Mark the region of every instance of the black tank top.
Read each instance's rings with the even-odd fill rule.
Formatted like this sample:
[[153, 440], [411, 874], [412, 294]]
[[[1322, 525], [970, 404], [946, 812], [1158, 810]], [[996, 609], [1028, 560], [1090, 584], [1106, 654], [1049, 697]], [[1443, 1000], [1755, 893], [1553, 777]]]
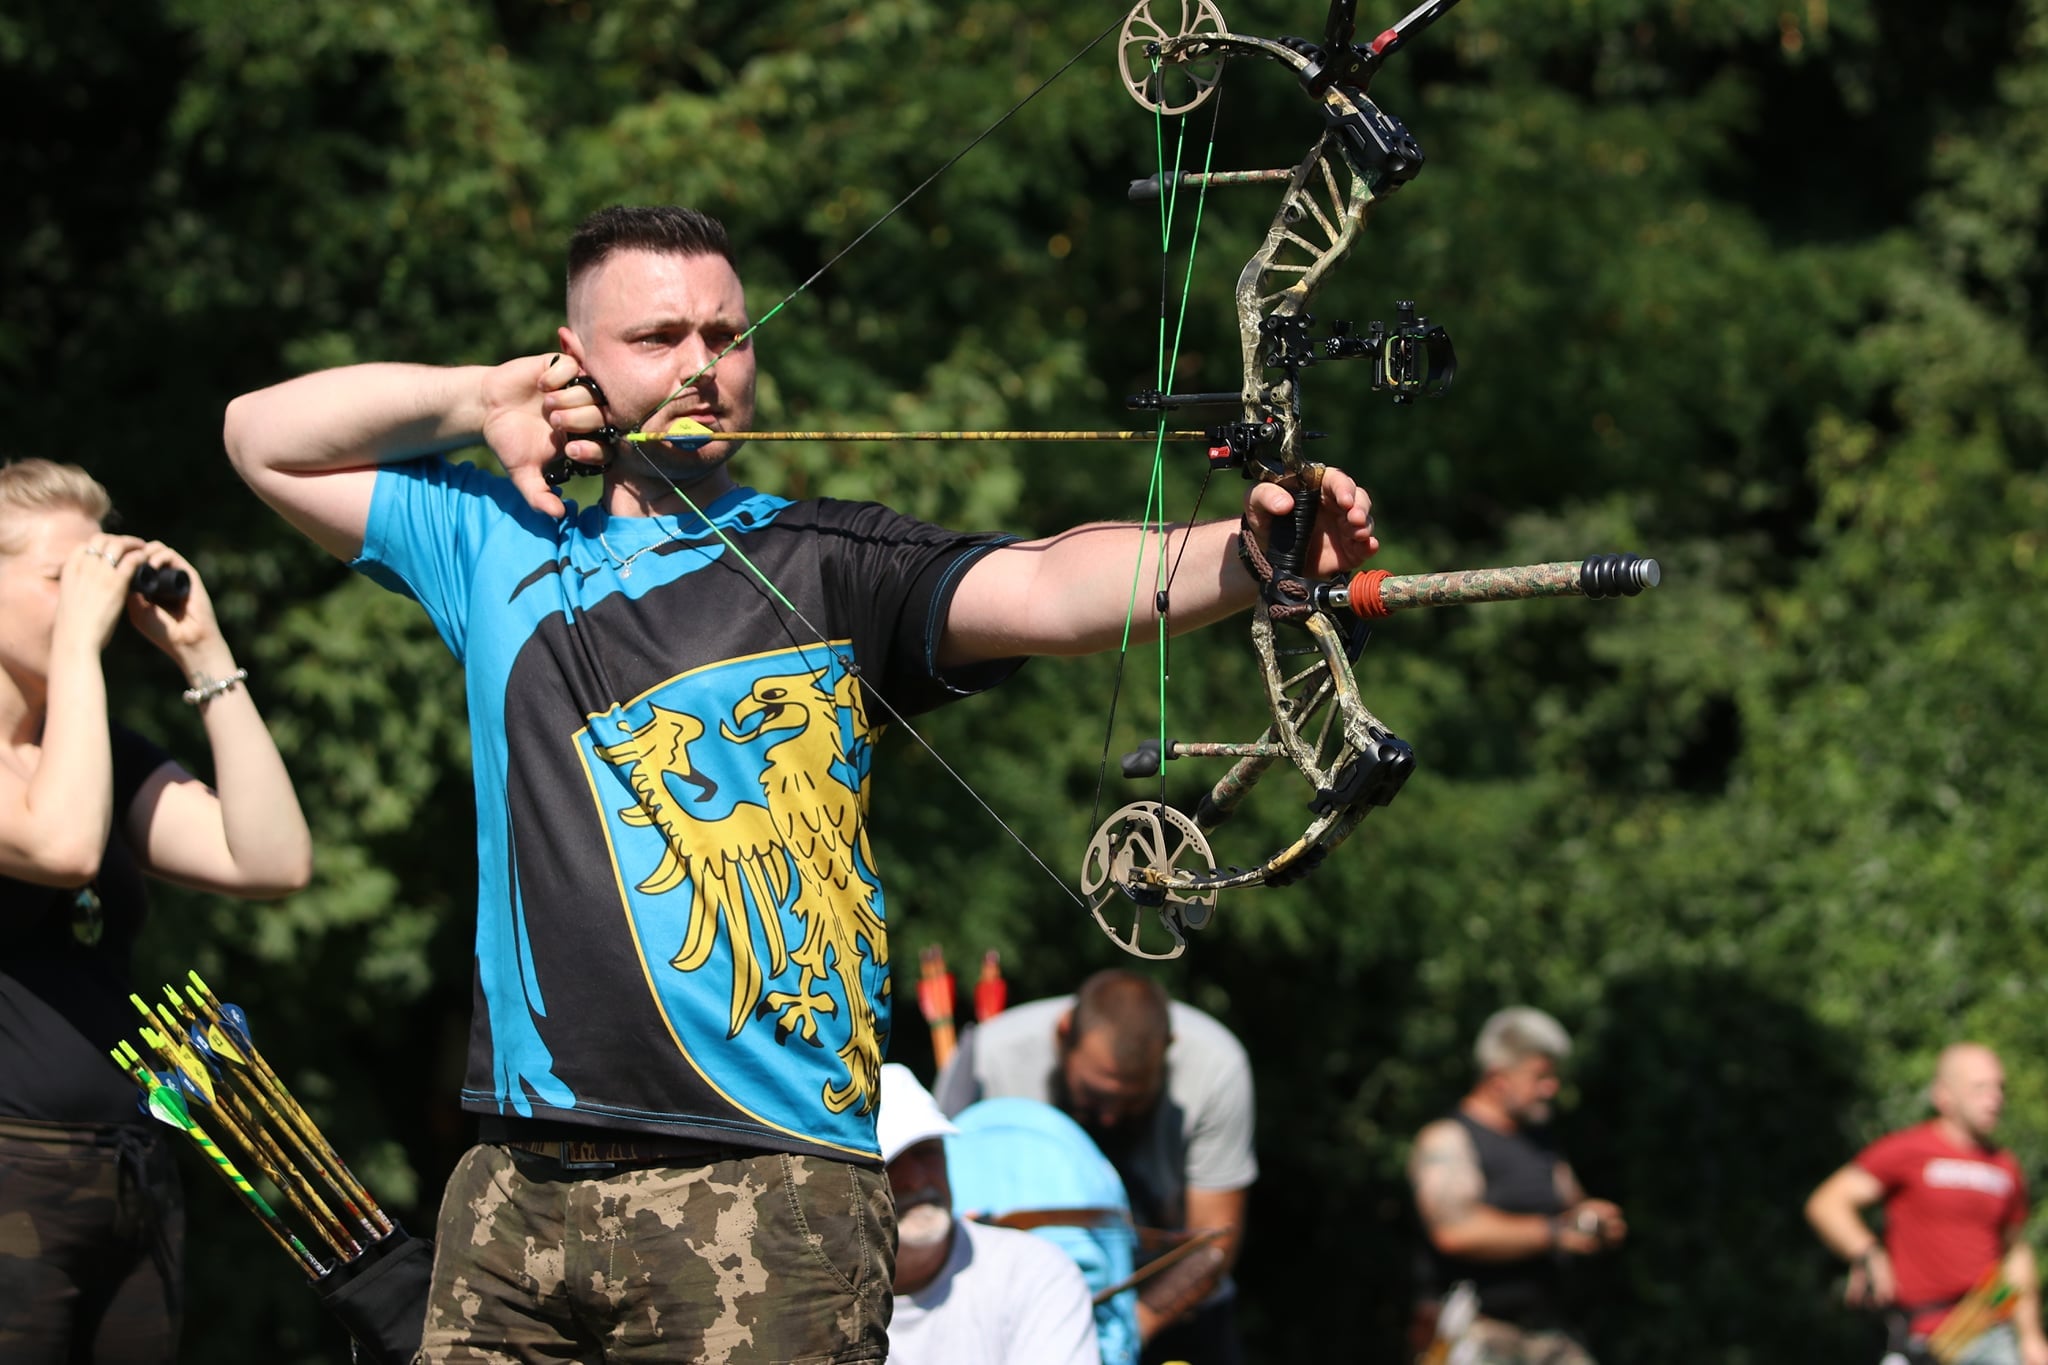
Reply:
[[0, 1116], [60, 1124], [151, 1124], [136, 1108], [137, 1089], [106, 1054], [119, 1038], [134, 1035], [141, 1021], [129, 1003], [131, 950], [149, 908], [142, 873], [126, 835], [127, 816], [141, 785], [170, 757], [148, 740], [118, 725], [111, 727], [114, 819], [95, 881], [83, 893], [0, 877]]
[[[1506, 1214], [1551, 1216], [1561, 1212], [1564, 1206], [1555, 1186], [1559, 1158], [1542, 1137], [1524, 1132], [1502, 1134], [1457, 1111], [1448, 1116], [1466, 1131], [1474, 1145], [1484, 1182], [1481, 1202]], [[1547, 1252], [1521, 1261], [1475, 1261], [1442, 1255], [1431, 1250], [1433, 1288], [1441, 1295], [1459, 1280], [1472, 1282], [1479, 1296], [1480, 1311], [1487, 1316], [1531, 1326], [1541, 1326], [1557, 1322], [1559, 1266], [1556, 1256]]]

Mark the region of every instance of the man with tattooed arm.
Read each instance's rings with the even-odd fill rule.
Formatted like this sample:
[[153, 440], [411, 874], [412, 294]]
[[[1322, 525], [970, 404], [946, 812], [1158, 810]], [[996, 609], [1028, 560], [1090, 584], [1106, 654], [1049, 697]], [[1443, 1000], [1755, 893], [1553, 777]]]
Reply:
[[1476, 1295], [1478, 1317], [1461, 1333], [1462, 1359], [1481, 1365], [1592, 1365], [1592, 1358], [1562, 1319], [1558, 1285], [1564, 1258], [1595, 1255], [1619, 1245], [1627, 1233], [1621, 1210], [1613, 1202], [1587, 1197], [1568, 1161], [1548, 1144], [1547, 1130], [1559, 1085], [1558, 1066], [1570, 1052], [1570, 1037], [1555, 1019], [1538, 1009], [1519, 1007], [1499, 1011], [1484, 1023], [1474, 1050], [1480, 1078], [1449, 1115], [1420, 1130], [1408, 1168], [1429, 1246], [1431, 1309], [1458, 1284], [1469, 1284]]

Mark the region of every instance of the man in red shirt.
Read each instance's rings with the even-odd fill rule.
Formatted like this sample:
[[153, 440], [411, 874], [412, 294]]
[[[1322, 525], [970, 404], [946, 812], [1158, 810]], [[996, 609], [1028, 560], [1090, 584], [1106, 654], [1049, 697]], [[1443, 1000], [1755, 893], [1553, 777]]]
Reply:
[[[2035, 1259], [2022, 1234], [2028, 1206], [2024, 1181], [2014, 1157], [1992, 1140], [2004, 1104], [2004, 1076], [1998, 1057], [1985, 1046], [1959, 1042], [1942, 1051], [1929, 1095], [1937, 1116], [1928, 1122], [1879, 1138], [1819, 1186], [1806, 1203], [1806, 1217], [1828, 1247], [1853, 1265], [1847, 1297], [1852, 1304], [1895, 1309], [1908, 1319], [1908, 1352], [1919, 1350], [1965, 1296], [1999, 1265], [2012, 1294], [2012, 1317], [1975, 1336], [1951, 1358], [1958, 1365], [2048, 1365], [2048, 1340], [2042, 1332]], [[1883, 1201], [1886, 1231], [1881, 1243], [1864, 1221], [1861, 1210]]]

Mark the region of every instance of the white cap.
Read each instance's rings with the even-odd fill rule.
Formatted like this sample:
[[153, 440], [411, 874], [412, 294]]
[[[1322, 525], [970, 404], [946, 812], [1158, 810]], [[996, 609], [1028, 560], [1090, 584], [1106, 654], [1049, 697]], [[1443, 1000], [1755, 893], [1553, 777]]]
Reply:
[[885, 1165], [911, 1147], [926, 1140], [957, 1134], [959, 1130], [942, 1114], [930, 1093], [908, 1068], [898, 1063], [888, 1063], [881, 1067], [881, 1101], [877, 1124], [878, 1138]]

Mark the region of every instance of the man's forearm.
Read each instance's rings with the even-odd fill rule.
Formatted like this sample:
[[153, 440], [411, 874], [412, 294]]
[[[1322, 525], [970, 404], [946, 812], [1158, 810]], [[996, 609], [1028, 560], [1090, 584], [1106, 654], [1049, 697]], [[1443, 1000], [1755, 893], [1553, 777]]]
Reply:
[[1221, 1244], [1213, 1242], [1199, 1247], [1139, 1285], [1138, 1313], [1141, 1339], [1149, 1339], [1154, 1332], [1184, 1317], [1208, 1297], [1221, 1281], [1227, 1269], [1227, 1258]]
[[246, 478], [264, 473], [307, 474], [370, 466], [470, 443], [479, 436], [486, 412], [483, 395], [487, 367], [438, 367], [390, 363], [372, 363], [313, 373], [242, 396], [229, 403], [224, 424], [224, 440], [230, 457]]
[[2030, 1244], [2017, 1239], [2009, 1249], [2003, 1265], [2004, 1277], [2014, 1293], [2014, 1328], [2023, 1337], [2039, 1338], [2042, 1334], [2037, 1262]]
[[1879, 1244], [1879, 1240], [1864, 1221], [1858, 1209], [1848, 1203], [1816, 1197], [1808, 1202], [1806, 1213], [1809, 1223], [1826, 1246], [1845, 1261], [1854, 1261], [1866, 1255]]
[[1512, 1214], [1484, 1205], [1474, 1207], [1458, 1220], [1431, 1228], [1431, 1239], [1440, 1253], [1474, 1261], [1517, 1261], [1544, 1254], [1557, 1246], [1558, 1230], [1552, 1218], [1533, 1214]]
[[1166, 534], [1131, 523], [1094, 523], [1036, 541], [1004, 547], [998, 567], [1011, 586], [996, 599], [1006, 612], [987, 623], [1002, 638], [976, 651], [987, 658], [1019, 653], [1077, 655], [1117, 648], [1128, 624], [1141, 631], [1155, 628], [1158, 618], [1156, 596], [1162, 585], [1161, 558], [1169, 576], [1168, 628], [1177, 633], [1207, 625], [1251, 606], [1257, 587], [1237, 560], [1238, 522], [1230, 520], [1169, 528]]

